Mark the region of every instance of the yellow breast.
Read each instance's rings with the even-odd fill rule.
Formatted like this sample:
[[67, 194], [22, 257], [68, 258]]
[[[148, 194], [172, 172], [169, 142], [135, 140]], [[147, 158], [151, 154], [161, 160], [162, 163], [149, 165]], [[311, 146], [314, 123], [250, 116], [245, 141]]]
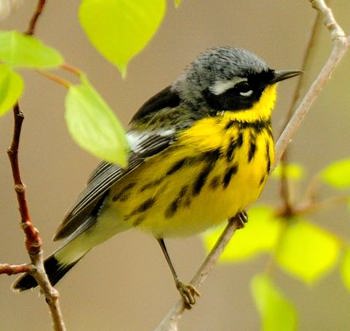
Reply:
[[185, 236], [200, 232], [233, 216], [257, 199], [265, 183], [270, 165], [273, 161], [273, 143], [271, 135], [271, 130], [267, 122], [261, 122], [250, 124], [239, 124], [224, 117], [214, 117], [199, 121], [190, 129], [184, 132], [172, 147], [152, 158], [130, 175], [113, 190], [108, 204], [131, 225], [152, 233], [158, 237]]

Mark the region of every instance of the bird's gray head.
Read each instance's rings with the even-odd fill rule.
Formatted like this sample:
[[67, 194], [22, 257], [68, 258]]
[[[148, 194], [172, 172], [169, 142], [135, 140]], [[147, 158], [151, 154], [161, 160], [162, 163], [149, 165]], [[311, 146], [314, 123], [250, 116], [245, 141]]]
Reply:
[[[214, 115], [221, 111], [249, 110], [259, 100], [266, 87], [282, 80], [298, 75], [301, 71], [276, 71], [269, 68], [266, 63], [254, 54], [244, 49], [224, 47], [210, 49], [198, 56], [175, 82], [161, 91], [146, 102], [133, 117], [131, 123], [146, 123], [157, 122], [160, 118], [163, 124], [165, 118], [172, 118], [178, 114], [176, 110], [180, 104], [186, 104], [194, 113]], [[173, 117], [169, 116], [169, 108], [175, 110], [171, 112]], [[205, 110], [201, 113], [197, 110]]]
[[279, 73], [269, 68], [265, 62], [254, 54], [244, 49], [228, 47], [220, 47], [210, 49], [198, 56], [177, 80], [173, 83], [172, 88], [179, 94], [181, 99], [188, 104], [196, 108], [205, 106], [215, 110], [226, 110], [247, 109], [251, 107], [254, 102], [258, 100], [266, 86], [283, 79], [291, 77], [280, 76]]

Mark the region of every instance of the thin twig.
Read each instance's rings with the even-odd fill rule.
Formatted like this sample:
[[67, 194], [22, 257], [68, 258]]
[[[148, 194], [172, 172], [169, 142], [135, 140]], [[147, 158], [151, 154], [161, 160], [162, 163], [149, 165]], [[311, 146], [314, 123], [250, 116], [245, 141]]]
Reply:
[[[309, 110], [312, 104], [316, 99], [349, 47], [350, 43], [350, 38], [346, 36], [344, 32], [335, 19], [330, 8], [325, 4], [324, 0], [309, 0], [315, 9], [323, 16], [326, 26], [330, 32], [333, 43], [333, 47], [330, 55], [315, 81], [314, 81], [279, 138], [276, 144], [276, 155], [273, 167], [277, 165], [292, 138], [295, 134]], [[223, 250], [238, 227], [237, 222], [230, 222], [226, 227], [223, 234], [219, 239], [207, 258], [201, 266], [190, 284], [198, 286], [204, 282], [209, 272], [214, 266]], [[182, 316], [184, 310], [182, 301], [178, 301], [170, 310], [154, 331], [178, 331], [178, 322]], [[205, 271], [202, 275], [203, 270]]]
[[276, 144], [276, 158], [275, 166], [279, 161], [283, 153], [297, 130], [300, 126], [305, 117], [309, 111], [313, 103], [319, 95], [339, 63], [347, 51], [350, 45], [350, 40], [336, 21], [332, 13], [331, 9], [327, 6], [323, 0], [309, 0], [312, 4], [322, 15], [326, 26], [330, 32], [333, 43], [333, 47], [331, 53], [322, 69], [302, 100], [291, 119], [279, 138]]
[[10, 265], [12, 264], [0, 264], [0, 274], [3, 274], [12, 275], [21, 273], [32, 272], [33, 268], [32, 264]]
[[10, 147], [8, 150], [8, 156], [10, 160], [12, 171], [14, 183], [14, 187], [17, 197], [19, 207], [19, 211], [21, 216], [21, 224], [24, 232], [26, 236], [26, 248], [30, 256], [36, 256], [40, 251], [42, 242], [38, 231], [33, 225], [31, 221], [25, 193], [26, 189], [21, 179], [18, 158], [18, 151], [21, 132], [22, 123], [24, 118], [23, 114], [20, 109], [18, 102], [14, 107], [14, 129], [12, 142]]
[[[12, 142], [8, 150], [8, 156], [10, 161], [15, 189], [21, 218], [21, 223], [25, 236], [25, 245], [31, 261], [31, 265], [10, 265], [6, 264], [0, 265], [0, 273], [9, 274], [24, 272], [29, 272], [33, 275], [45, 297], [47, 303], [49, 307], [53, 324], [54, 331], [66, 331], [58, 299], [59, 297], [58, 293], [51, 285], [45, 270], [43, 261], [42, 242], [39, 232], [34, 226], [31, 219], [26, 198], [26, 188], [22, 181], [21, 176], [18, 158], [18, 152], [21, 134], [22, 125], [24, 116], [17, 102], [13, 108], [14, 120], [14, 126]], [[33, 35], [38, 20], [45, 6], [45, 0], [39, 0], [35, 11], [32, 17], [26, 34]]]
[[[283, 209], [285, 215], [292, 215], [293, 213], [291, 192], [290, 183], [287, 174], [287, 167], [289, 159], [289, 154], [290, 144], [285, 150], [281, 157], [280, 164], [281, 169], [280, 190], [280, 194], [283, 205], [282, 209]], [[321, 16], [318, 12], [315, 19], [311, 30], [310, 37], [306, 45], [302, 61], [302, 71], [306, 72], [305, 71], [310, 60], [312, 52], [315, 42]], [[285, 123], [283, 126], [284, 129], [288, 124], [293, 114], [293, 111], [296, 107], [296, 105], [300, 98], [300, 94], [304, 85], [306, 80], [304, 75], [300, 75], [297, 81], [297, 85], [296, 85], [290, 106], [285, 117]]]
[[307, 201], [303, 203], [296, 206], [294, 211], [296, 216], [297, 215], [305, 215], [313, 213], [316, 211], [332, 208], [336, 207], [340, 205], [346, 205], [349, 199], [348, 195], [340, 195], [338, 196], [334, 196], [317, 202]]
[[34, 35], [37, 22], [39, 18], [42, 13], [46, 3], [46, 0], [39, 0], [37, 4], [36, 10], [35, 10], [34, 14], [33, 14], [26, 32], [27, 35]]
[[31, 260], [32, 265], [31, 272], [44, 294], [51, 313], [51, 315], [55, 331], [66, 331], [58, 299], [58, 293], [51, 285], [43, 265], [42, 241], [39, 232], [32, 223], [26, 198], [26, 189], [21, 179], [18, 157], [18, 151], [22, 125], [24, 117], [21, 111], [18, 102], [14, 107], [14, 127], [12, 143], [8, 151], [13, 176], [15, 192], [16, 192], [20, 215], [21, 215], [21, 224], [26, 237], [25, 241], [25, 245]]
[[291, 194], [291, 189], [289, 180], [287, 174], [287, 168], [289, 161], [289, 154], [287, 149], [283, 154], [280, 161], [281, 172], [280, 185], [280, 195], [283, 205], [283, 209], [286, 215], [292, 215], [293, 213], [293, 206]]

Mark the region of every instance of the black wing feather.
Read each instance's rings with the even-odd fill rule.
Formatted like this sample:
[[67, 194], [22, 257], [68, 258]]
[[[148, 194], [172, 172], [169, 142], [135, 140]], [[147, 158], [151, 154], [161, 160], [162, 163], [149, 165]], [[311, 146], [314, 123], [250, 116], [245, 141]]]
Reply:
[[90, 175], [87, 182], [88, 184], [94, 180], [95, 178], [96, 177], [102, 173], [111, 166], [111, 164], [105, 161], [102, 161]]
[[173, 108], [179, 106], [181, 100], [177, 92], [173, 90], [171, 86], [168, 86], [155, 95], [146, 102], [143, 105], [132, 118], [131, 123], [141, 120], [146, 117], [152, 116], [153, 113], [165, 108]]

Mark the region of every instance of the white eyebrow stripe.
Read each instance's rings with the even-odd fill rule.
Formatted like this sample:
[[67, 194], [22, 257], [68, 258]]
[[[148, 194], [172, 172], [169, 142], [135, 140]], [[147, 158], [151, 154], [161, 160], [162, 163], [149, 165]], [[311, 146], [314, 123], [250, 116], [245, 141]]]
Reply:
[[234, 77], [233, 79], [226, 81], [216, 81], [213, 86], [210, 87], [210, 90], [213, 94], [218, 95], [222, 94], [223, 93], [229, 89], [234, 87], [237, 84], [244, 81], [247, 81], [247, 78], [239, 77]]

